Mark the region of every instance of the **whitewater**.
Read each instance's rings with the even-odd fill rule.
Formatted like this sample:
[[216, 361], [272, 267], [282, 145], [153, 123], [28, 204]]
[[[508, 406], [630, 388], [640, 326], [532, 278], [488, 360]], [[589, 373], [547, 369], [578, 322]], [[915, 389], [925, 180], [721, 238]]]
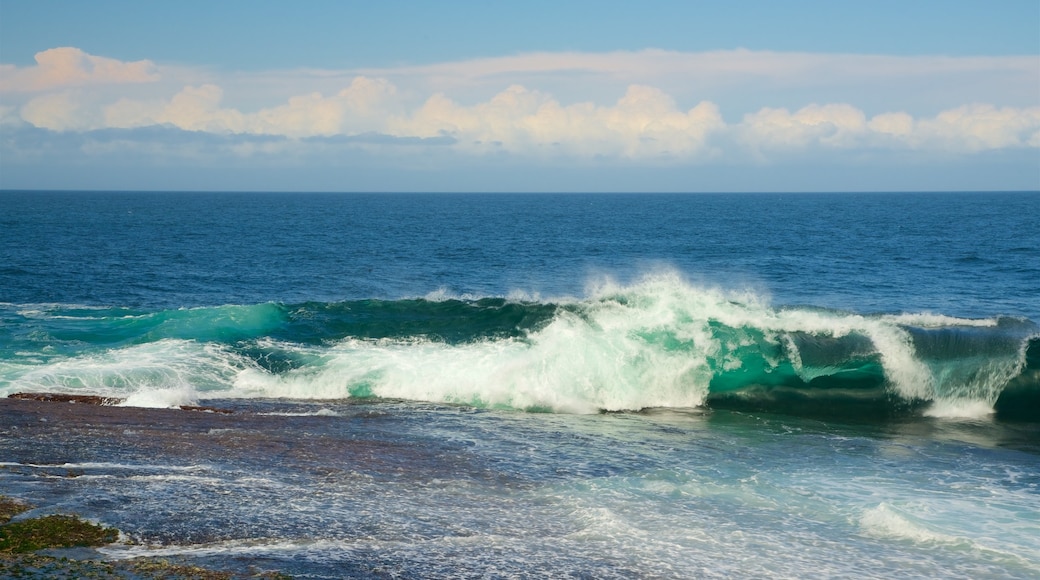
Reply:
[[[82, 394], [125, 399], [124, 405], [168, 407], [218, 398], [362, 399], [371, 397], [470, 405], [475, 407], [577, 413], [736, 404], [783, 405], [785, 397], [799, 396], [807, 407], [826, 403], [841, 412], [843, 406], [872, 403], [877, 412], [919, 411], [936, 416], [978, 416], [1001, 410], [1021, 416], [1014, 394], [1038, 392], [1038, 328], [1032, 321], [1013, 318], [963, 319], [930, 315], [869, 316], [807, 308], [774, 308], [753, 293], [736, 294], [692, 286], [675, 271], [649, 275], [629, 287], [602, 281], [585, 298], [558, 302], [534, 302], [500, 298], [462, 299], [439, 296], [411, 300], [229, 306], [149, 312], [78, 307], [0, 305], [3, 319], [27, 336], [8, 341], [13, 351], [0, 368], [0, 395], [28, 392]], [[42, 335], [54, 337], [48, 352], [32, 351], [30, 343]]]
[[0, 202], [0, 492], [37, 506], [22, 517], [69, 512], [120, 529], [121, 541], [95, 553], [110, 560], [156, 557], [240, 573], [274, 570], [302, 577], [593, 577], [597, 578], [786, 577], [1033, 578], [1040, 571], [1040, 193], [658, 195], [148, 193], [3, 191]]

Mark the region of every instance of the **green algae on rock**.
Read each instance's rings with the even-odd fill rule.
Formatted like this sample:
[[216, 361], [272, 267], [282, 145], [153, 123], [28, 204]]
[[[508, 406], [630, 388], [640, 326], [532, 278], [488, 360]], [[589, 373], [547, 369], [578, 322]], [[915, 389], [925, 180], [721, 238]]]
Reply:
[[50, 515], [5, 524], [0, 529], [0, 551], [23, 553], [52, 548], [89, 547], [100, 546], [115, 542], [118, 538], [118, 530], [90, 523], [73, 516], [61, 515]]
[[0, 495], [0, 527], [10, 521], [12, 517], [29, 509], [31, 509], [32, 506], [8, 497]]

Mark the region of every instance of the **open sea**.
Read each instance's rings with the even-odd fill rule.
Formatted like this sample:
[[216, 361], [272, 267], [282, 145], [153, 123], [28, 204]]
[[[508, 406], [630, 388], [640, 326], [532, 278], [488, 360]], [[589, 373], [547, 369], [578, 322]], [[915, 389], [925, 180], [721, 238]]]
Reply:
[[[345, 194], [1, 191], [0, 213], [0, 493], [38, 506], [26, 514], [73, 513], [121, 530], [122, 542], [98, 550], [108, 560], [153, 557], [241, 572], [276, 570], [302, 578], [1038, 578], [1040, 562], [1040, 193], [792, 194]], [[15, 393], [90, 395], [112, 399], [105, 405], [13, 399]]]

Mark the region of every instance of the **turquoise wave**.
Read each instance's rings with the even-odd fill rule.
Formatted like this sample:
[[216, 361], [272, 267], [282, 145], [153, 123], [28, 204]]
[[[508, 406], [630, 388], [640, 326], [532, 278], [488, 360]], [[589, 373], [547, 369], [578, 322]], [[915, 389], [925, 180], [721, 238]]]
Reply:
[[1040, 332], [1035, 322], [1017, 318], [964, 319], [931, 314], [867, 315], [810, 308], [775, 308], [755, 294], [737, 294], [697, 287], [664, 275], [626, 287], [603, 287], [584, 299], [543, 301], [499, 298], [374, 300], [243, 305], [156, 311], [52, 305], [0, 305], [0, 394], [29, 391], [56, 391], [127, 397], [131, 403], [163, 406], [213, 398], [280, 397], [327, 399], [382, 397], [555, 412], [588, 412], [700, 406], [850, 416], [913, 414], [975, 416], [995, 413], [999, 417], [1040, 421]]

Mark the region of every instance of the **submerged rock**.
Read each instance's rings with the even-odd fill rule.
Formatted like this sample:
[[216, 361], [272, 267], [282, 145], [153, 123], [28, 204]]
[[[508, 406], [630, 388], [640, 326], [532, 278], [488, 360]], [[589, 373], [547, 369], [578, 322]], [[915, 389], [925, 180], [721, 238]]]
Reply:
[[4, 525], [12, 519], [15, 515], [32, 509], [32, 506], [17, 500], [0, 495], [0, 526]]

